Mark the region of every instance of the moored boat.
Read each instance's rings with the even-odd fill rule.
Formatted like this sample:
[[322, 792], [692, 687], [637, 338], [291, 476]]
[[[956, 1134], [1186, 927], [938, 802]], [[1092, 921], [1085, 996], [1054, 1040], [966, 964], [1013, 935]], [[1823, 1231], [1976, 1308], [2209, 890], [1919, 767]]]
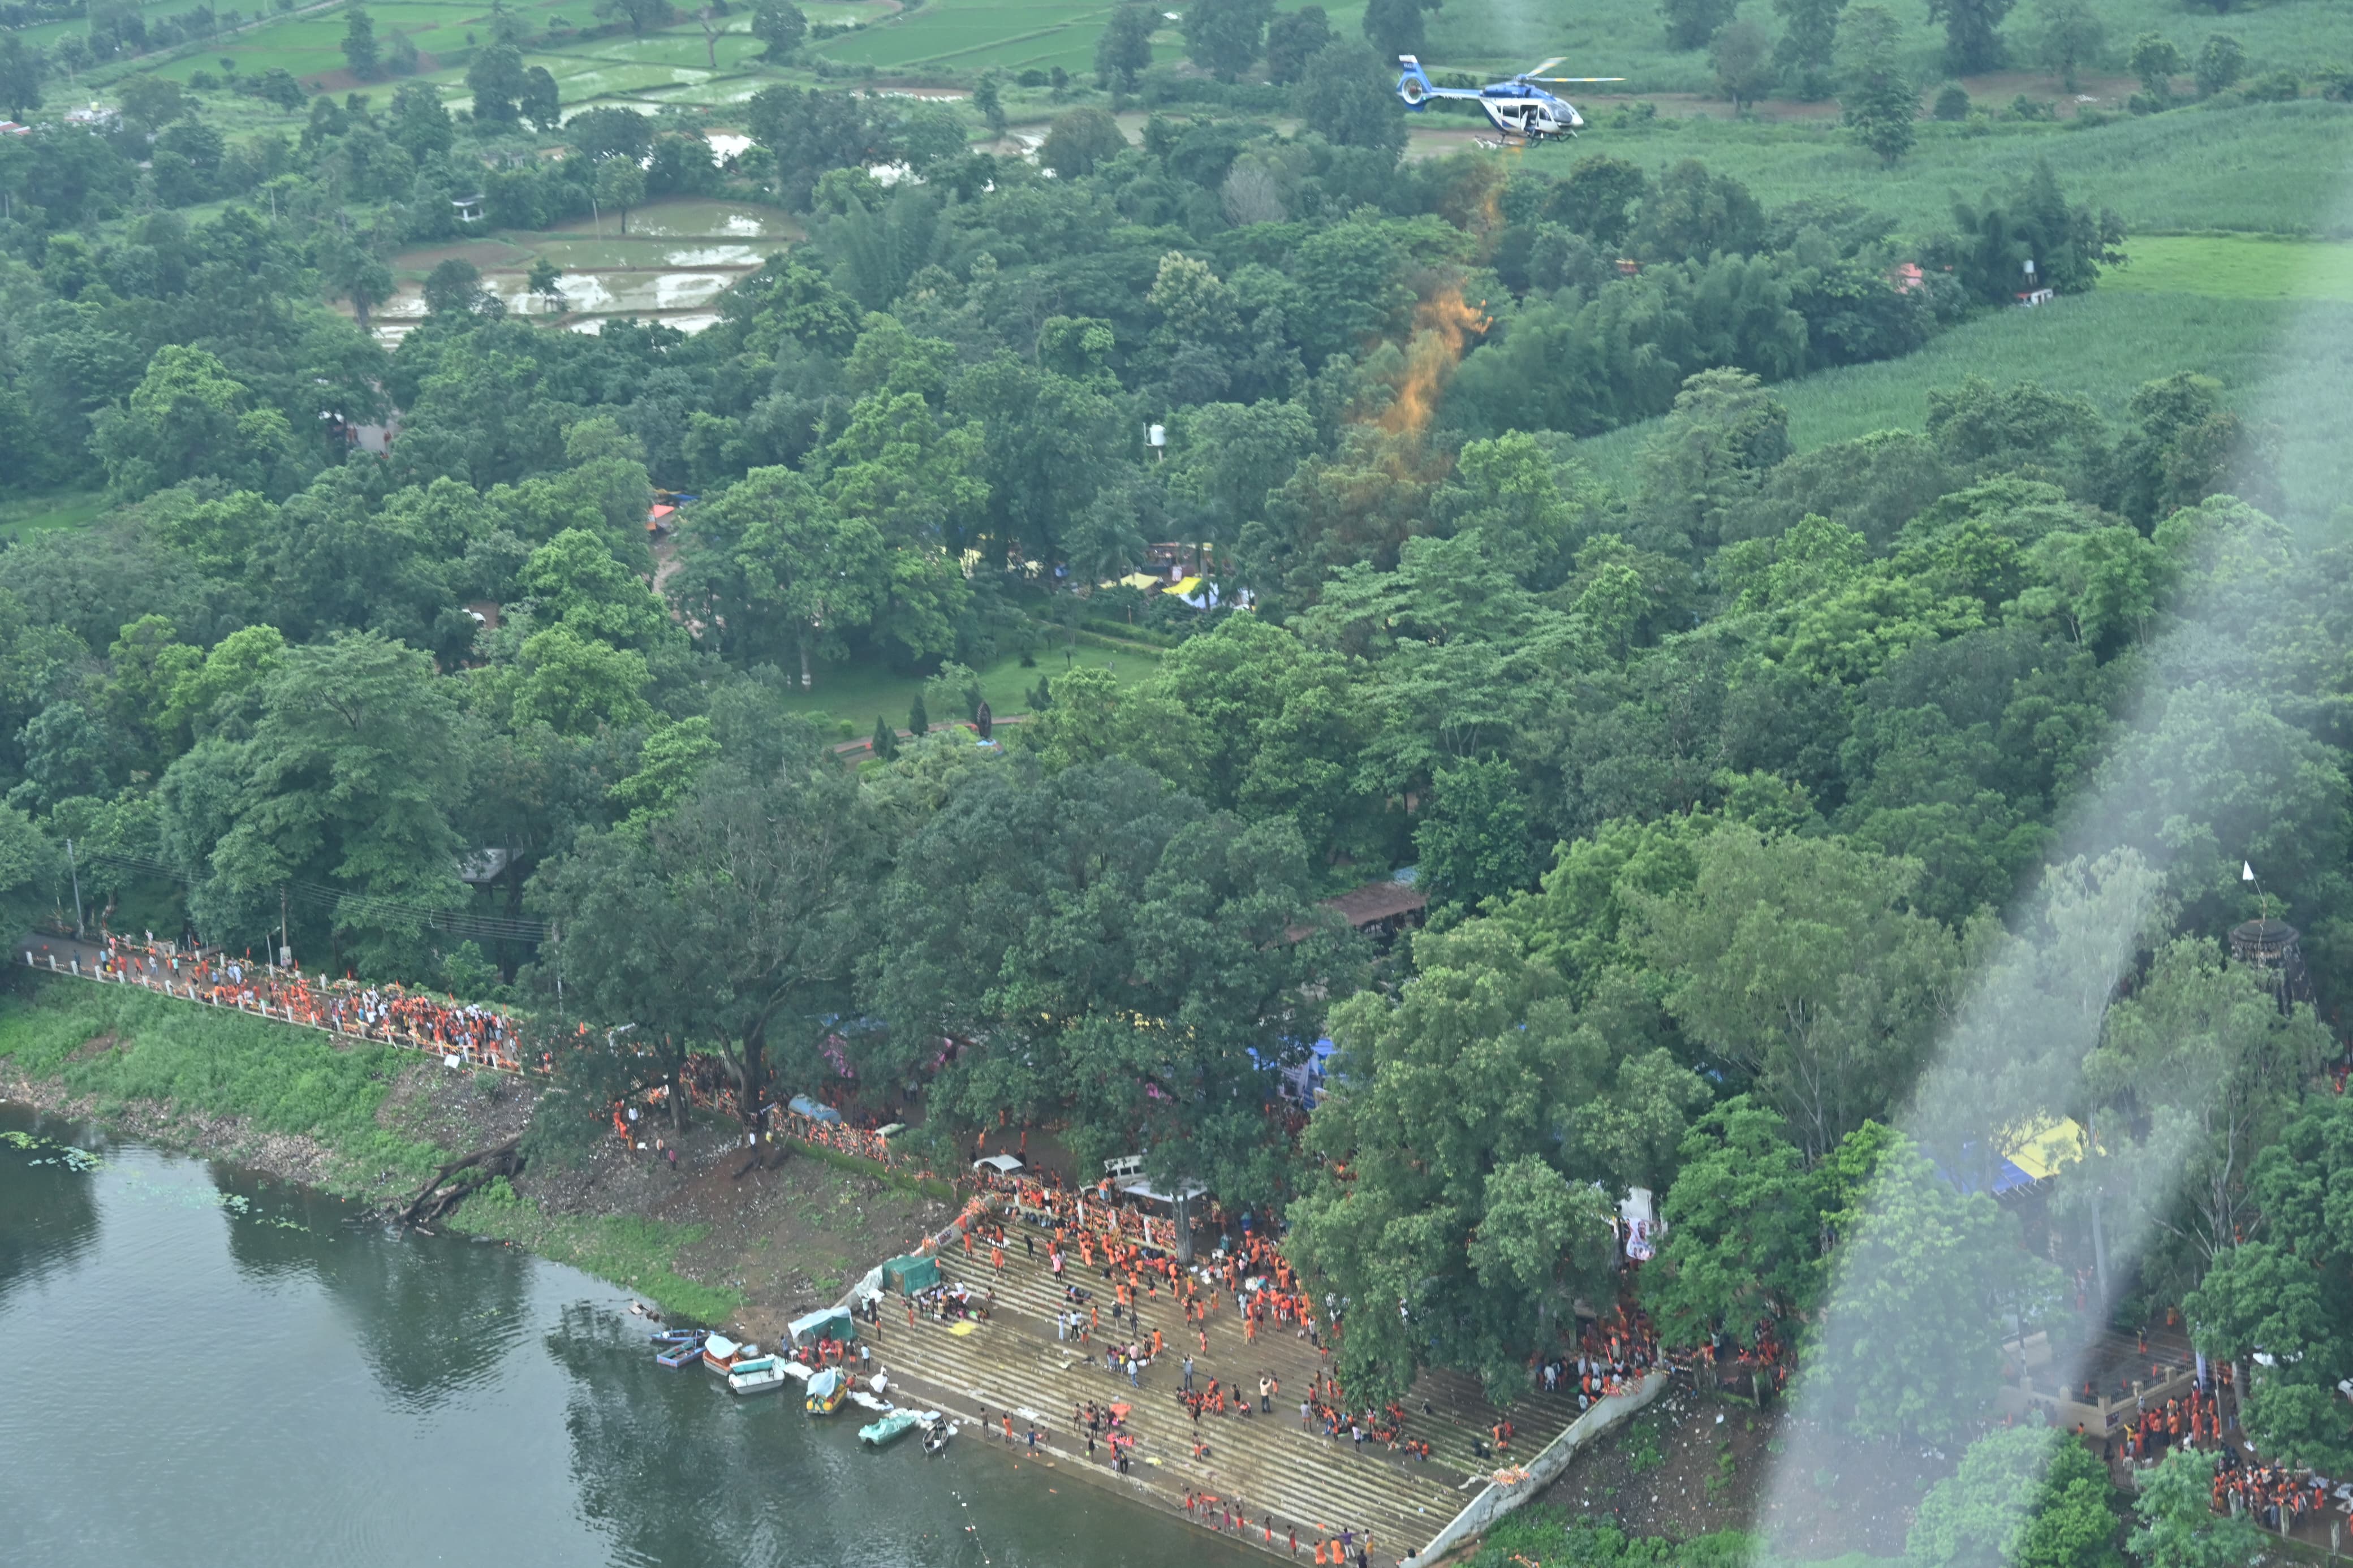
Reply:
[[872, 1423], [860, 1428], [858, 1435], [861, 1442], [879, 1449], [925, 1422], [926, 1415], [900, 1409], [887, 1414]]
[[770, 1393], [779, 1389], [788, 1379], [783, 1364], [776, 1356], [767, 1355], [739, 1362], [727, 1375], [726, 1384], [731, 1392], [740, 1395]]
[[702, 1362], [707, 1368], [723, 1375], [730, 1370], [735, 1362], [757, 1353], [755, 1347], [743, 1345], [715, 1332], [707, 1337], [702, 1345]]
[[813, 1375], [808, 1382], [805, 1408], [810, 1415], [828, 1415], [838, 1411], [846, 1401], [849, 1390], [849, 1380], [839, 1369], [826, 1368]]
[[655, 1358], [659, 1365], [674, 1370], [702, 1362], [704, 1352], [703, 1338], [699, 1336], [692, 1339], [667, 1345], [658, 1349]]

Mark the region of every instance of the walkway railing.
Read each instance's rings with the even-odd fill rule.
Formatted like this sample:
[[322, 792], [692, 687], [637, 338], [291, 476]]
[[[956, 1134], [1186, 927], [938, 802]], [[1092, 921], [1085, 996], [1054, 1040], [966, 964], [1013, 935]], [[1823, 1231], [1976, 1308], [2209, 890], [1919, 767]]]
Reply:
[[396, 984], [378, 988], [339, 980], [316, 986], [299, 972], [276, 969], [119, 941], [84, 963], [80, 951], [70, 952], [62, 964], [54, 952], [46, 954], [46, 966], [29, 945], [22, 951], [26, 967], [99, 984], [134, 986], [152, 994], [325, 1032], [338, 1037], [438, 1055], [450, 1067], [472, 1067], [514, 1074], [552, 1072], [553, 1040], [534, 1055], [522, 1041], [516, 1018], [472, 1005], [439, 1001]]

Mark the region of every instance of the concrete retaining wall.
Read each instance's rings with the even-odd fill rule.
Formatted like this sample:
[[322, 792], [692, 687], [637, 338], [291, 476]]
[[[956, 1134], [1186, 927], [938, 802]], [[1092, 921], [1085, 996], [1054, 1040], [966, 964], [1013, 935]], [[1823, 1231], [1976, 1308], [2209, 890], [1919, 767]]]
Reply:
[[1489, 1483], [1469, 1505], [1419, 1552], [1401, 1561], [1398, 1568], [1426, 1568], [1535, 1496], [1546, 1485], [1558, 1476], [1582, 1448], [1614, 1430], [1664, 1393], [1671, 1379], [1665, 1370], [1653, 1369], [1630, 1391], [1605, 1397], [1589, 1409], [1527, 1464], [1527, 1479], [1507, 1486]]

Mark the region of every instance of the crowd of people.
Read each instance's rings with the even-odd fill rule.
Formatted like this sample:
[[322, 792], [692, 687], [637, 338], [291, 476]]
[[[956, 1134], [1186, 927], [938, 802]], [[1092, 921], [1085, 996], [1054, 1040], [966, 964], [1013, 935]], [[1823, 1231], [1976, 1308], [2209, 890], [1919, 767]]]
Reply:
[[[456, 1058], [465, 1065], [511, 1072], [553, 1071], [554, 1040], [527, 1041], [522, 1021], [509, 1014], [396, 984], [370, 986], [349, 975], [340, 980], [317, 980], [296, 965], [284, 967], [205, 949], [108, 932], [90, 974], [99, 981], [131, 984], [205, 1005], [231, 1008], [351, 1037]], [[47, 943], [27, 949], [28, 963], [82, 973], [78, 952], [61, 966]]]

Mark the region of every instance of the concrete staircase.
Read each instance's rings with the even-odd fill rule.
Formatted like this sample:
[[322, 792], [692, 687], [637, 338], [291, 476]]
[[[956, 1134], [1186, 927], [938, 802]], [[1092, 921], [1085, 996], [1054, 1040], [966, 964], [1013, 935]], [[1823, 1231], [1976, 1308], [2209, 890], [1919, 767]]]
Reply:
[[[1001, 1276], [990, 1267], [985, 1248], [971, 1261], [957, 1252], [941, 1259], [944, 1275], [997, 1293], [993, 1317], [964, 1335], [924, 1319], [910, 1329], [897, 1302], [886, 1300], [880, 1331], [866, 1330], [878, 1362], [913, 1399], [966, 1415], [988, 1412], [990, 1441], [1003, 1441], [999, 1416], [1012, 1411], [1017, 1443], [1033, 1420], [1057, 1457], [1180, 1514], [1187, 1493], [1206, 1493], [1247, 1506], [1251, 1543], [1266, 1545], [1261, 1521], [1272, 1519], [1275, 1550], [1287, 1554], [1291, 1530], [1297, 1527], [1304, 1557], [1319, 1536], [1371, 1531], [1378, 1561], [1392, 1562], [1428, 1542], [1470, 1500], [1500, 1460], [1474, 1456], [1498, 1415], [1474, 1381], [1451, 1373], [1424, 1374], [1407, 1401], [1406, 1436], [1431, 1443], [1427, 1464], [1368, 1441], [1361, 1447], [1303, 1429], [1297, 1407], [1314, 1373], [1329, 1366], [1296, 1331], [1271, 1325], [1250, 1344], [1229, 1301], [1208, 1322], [1206, 1353], [1166, 1294], [1143, 1302], [1144, 1339], [1157, 1326], [1166, 1342], [1160, 1362], [1142, 1371], [1140, 1390], [1103, 1369], [1102, 1349], [1136, 1335], [1110, 1319], [1111, 1285], [1073, 1265], [1067, 1276], [1105, 1308], [1101, 1333], [1084, 1344], [1056, 1341], [1053, 1319], [1063, 1300], [1043, 1259], [1025, 1257], [1017, 1231]], [[1176, 1399], [1185, 1352], [1194, 1352], [1197, 1388], [1217, 1378], [1254, 1396], [1261, 1373], [1280, 1380], [1273, 1413], [1192, 1418]], [[1516, 1429], [1510, 1460], [1525, 1463], [1577, 1415], [1575, 1396], [1529, 1394], [1504, 1410]], [[1125, 1430], [1138, 1438], [1129, 1477], [1117, 1477], [1101, 1443], [1092, 1467], [1073, 1405], [1131, 1403]], [[1193, 1458], [1196, 1433], [1209, 1453]]]

